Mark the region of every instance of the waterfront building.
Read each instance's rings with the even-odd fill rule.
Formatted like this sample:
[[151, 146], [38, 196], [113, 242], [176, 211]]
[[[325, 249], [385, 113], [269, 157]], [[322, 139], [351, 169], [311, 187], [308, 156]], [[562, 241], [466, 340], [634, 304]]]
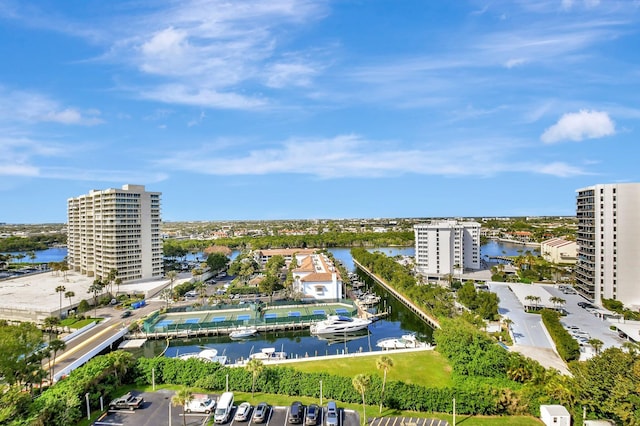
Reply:
[[558, 264], [576, 264], [577, 248], [577, 242], [566, 240], [562, 238], [552, 238], [541, 243], [540, 250], [541, 255], [546, 261]]
[[290, 264], [295, 255], [297, 264], [300, 264], [301, 260], [306, 257], [317, 252], [317, 249], [288, 248], [286, 249], [271, 249], [255, 250], [253, 254], [255, 261], [260, 264], [265, 265], [269, 259], [277, 255], [282, 256], [287, 266]]
[[422, 224], [414, 225], [415, 241], [415, 251], [417, 270], [423, 274], [440, 276], [450, 274], [461, 273], [465, 270], [479, 270], [481, 266], [480, 261], [480, 224], [476, 222], [461, 222], [453, 220], [448, 220]]
[[343, 285], [341, 275], [330, 259], [324, 254], [317, 253], [308, 255], [303, 257], [298, 267], [293, 270], [293, 290], [305, 299], [332, 300], [341, 299], [343, 296]]
[[617, 299], [629, 308], [640, 308], [640, 288], [637, 284], [640, 280], [640, 269], [637, 265], [640, 248], [640, 183], [621, 183], [619, 184], [600, 184], [583, 188], [577, 190], [576, 208], [578, 223], [577, 237], [576, 290], [586, 298], [598, 304], [602, 304], [602, 299]]
[[161, 192], [146, 192], [143, 185], [125, 185], [120, 189], [92, 190], [87, 194], [68, 199], [68, 253], [67, 260], [70, 269], [86, 276], [104, 280], [113, 268], [123, 283], [160, 278], [163, 274], [162, 253], [162, 242], [160, 232], [161, 217], [160, 202]]

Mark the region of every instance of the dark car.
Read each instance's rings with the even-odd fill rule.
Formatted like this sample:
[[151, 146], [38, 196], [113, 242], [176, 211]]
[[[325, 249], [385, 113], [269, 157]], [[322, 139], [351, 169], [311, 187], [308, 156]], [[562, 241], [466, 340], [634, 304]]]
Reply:
[[133, 313], [129, 310], [126, 310], [122, 312], [120, 316], [122, 318], [126, 318], [131, 316], [132, 314]]
[[308, 426], [315, 426], [317, 425], [320, 409], [319, 411], [319, 406], [315, 404], [310, 404], [307, 408], [306, 412], [305, 421], [305, 425]]
[[269, 409], [269, 405], [264, 402], [260, 402], [255, 408], [254, 413], [252, 419], [253, 423], [264, 423], [266, 420], [268, 416]]
[[304, 411], [304, 407], [300, 401], [296, 401], [291, 404], [289, 412], [288, 423], [295, 424], [302, 423], [303, 419]]

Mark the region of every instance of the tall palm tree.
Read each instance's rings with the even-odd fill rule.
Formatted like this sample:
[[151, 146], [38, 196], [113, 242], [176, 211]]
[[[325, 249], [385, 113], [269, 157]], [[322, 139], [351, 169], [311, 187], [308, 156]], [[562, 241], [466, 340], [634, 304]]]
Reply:
[[170, 289], [172, 295], [173, 293], [173, 285], [176, 279], [178, 274], [177, 271], [172, 270], [172, 271], [167, 272], [166, 276], [169, 278], [170, 282]]
[[71, 291], [66, 291], [64, 295], [69, 301], [69, 307], [71, 307], [72, 303], [72, 298], [75, 297], [75, 292]]
[[604, 343], [600, 340], [596, 338], [592, 338], [587, 341], [588, 344], [592, 346], [595, 351], [597, 357], [598, 354], [599, 356], [600, 349], [603, 347]]
[[59, 306], [59, 316], [62, 317], [62, 312], [61, 314], [62, 308], [62, 300], [63, 294], [66, 290], [66, 287], [61, 285], [59, 287], [58, 285], [55, 289], [56, 292], [60, 293], [60, 298], [59, 296], [60, 301]]
[[385, 355], [381, 355], [376, 361], [376, 366], [378, 370], [383, 370], [383, 383], [381, 392], [380, 407], [380, 414], [382, 411], [383, 404], [384, 398], [384, 394], [387, 376], [388, 371], [394, 366], [393, 359]]
[[185, 409], [186, 405], [194, 399], [193, 393], [190, 388], [183, 387], [182, 389], [178, 390], [171, 400], [172, 405], [177, 406], [182, 406], [183, 410], [183, 426], [186, 426], [186, 422]]
[[364, 374], [357, 374], [352, 380], [352, 384], [356, 391], [360, 393], [362, 397], [363, 411], [363, 416], [361, 424], [366, 424], [366, 412], [365, 393], [368, 388], [370, 384], [370, 377]]
[[264, 369], [264, 365], [262, 361], [258, 359], [252, 358], [246, 365], [247, 370], [252, 373], [252, 397], [254, 396], [255, 386], [256, 379], [259, 375]]
[[103, 283], [99, 278], [95, 279], [91, 286], [90, 285], [86, 293], [93, 293], [94, 303], [94, 317], [97, 317], [97, 299], [98, 293], [102, 292], [103, 287]]
[[56, 357], [57, 353], [66, 349], [66, 343], [59, 339], [55, 339], [50, 342], [49, 343], [48, 347], [51, 352], [51, 356], [49, 358], [49, 365], [50, 383], [53, 384], [54, 371], [55, 367]]

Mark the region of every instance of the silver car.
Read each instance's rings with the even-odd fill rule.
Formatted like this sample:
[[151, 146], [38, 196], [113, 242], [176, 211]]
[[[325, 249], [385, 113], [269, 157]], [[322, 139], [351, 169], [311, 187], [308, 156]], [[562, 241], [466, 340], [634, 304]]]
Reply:
[[249, 419], [251, 411], [251, 404], [247, 402], [242, 402], [238, 407], [236, 411], [234, 418], [235, 421], [246, 421]]
[[339, 422], [337, 404], [333, 401], [329, 401], [327, 405], [325, 420], [325, 426], [339, 426]]

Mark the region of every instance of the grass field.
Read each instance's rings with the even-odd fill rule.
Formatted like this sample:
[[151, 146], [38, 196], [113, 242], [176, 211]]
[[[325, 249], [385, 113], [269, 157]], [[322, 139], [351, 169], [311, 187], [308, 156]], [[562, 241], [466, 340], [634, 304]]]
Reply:
[[[451, 369], [448, 363], [437, 351], [425, 351], [398, 353], [383, 353], [393, 360], [394, 366], [389, 370], [387, 379], [408, 383], [440, 387], [452, 385], [450, 373]], [[358, 374], [378, 374], [382, 376], [382, 371], [376, 369], [376, 360], [382, 355], [379, 353], [371, 356], [338, 358], [330, 360], [332, 373], [348, 377], [353, 377]], [[319, 361], [307, 361], [289, 364], [292, 368], [306, 372], [327, 372], [327, 361], [317, 360]]]

